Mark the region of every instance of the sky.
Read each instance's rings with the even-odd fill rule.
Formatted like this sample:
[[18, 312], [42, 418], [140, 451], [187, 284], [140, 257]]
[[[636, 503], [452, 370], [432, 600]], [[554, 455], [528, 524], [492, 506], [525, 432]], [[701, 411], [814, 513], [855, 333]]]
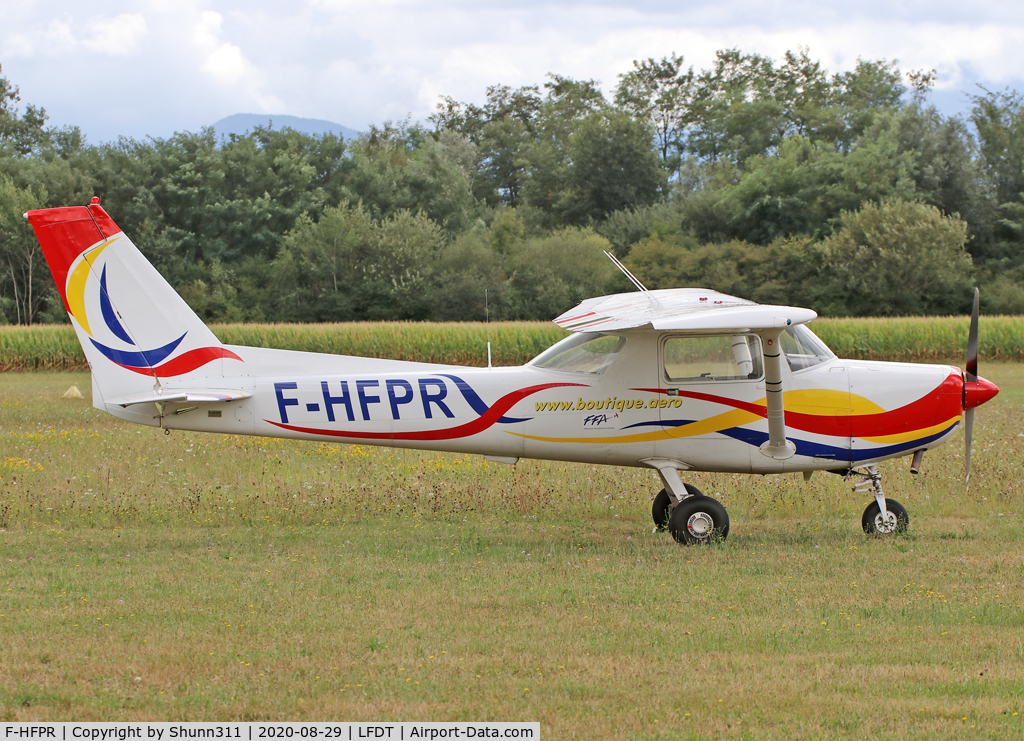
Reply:
[[285, 114], [329, 120], [358, 130], [390, 120], [426, 121], [442, 95], [480, 104], [489, 85], [539, 85], [549, 72], [579, 79], [596, 79], [610, 95], [621, 74], [631, 69], [633, 60], [680, 54], [697, 70], [710, 66], [717, 50], [731, 48], [778, 58], [801, 45], [832, 74], [854, 68], [858, 58], [898, 60], [901, 70], [936, 69], [937, 79], [932, 101], [949, 115], [969, 110], [969, 96], [984, 88], [1024, 90], [1024, 3], [993, 0], [982, 2], [867, 0], [860, 2], [739, 0], [581, 0], [574, 2], [527, 0], [371, 0], [93, 0], [0, 0], [0, 65], [3, 75], [20, 88], [22, 102], [45, 107], [51, 125], [78, 125], [93, 144], [125, 136], [166, 138], [179, 131], [195, 131], [233, 113]]

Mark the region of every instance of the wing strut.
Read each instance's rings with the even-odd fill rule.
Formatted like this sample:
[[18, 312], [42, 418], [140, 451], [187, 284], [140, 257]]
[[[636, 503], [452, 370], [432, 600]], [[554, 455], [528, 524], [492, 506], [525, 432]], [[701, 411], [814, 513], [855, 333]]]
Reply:
[[779, 338], [784, 328], [765, 329], [757, 334], [761, 335], [765, 372], [767, 419], [770, 438], [759, 447], [763, 455], [779, 460], [788, 459], [796, 453], [795, 445], [787, 439], [783, 394], [782, 369], [783, 357]]

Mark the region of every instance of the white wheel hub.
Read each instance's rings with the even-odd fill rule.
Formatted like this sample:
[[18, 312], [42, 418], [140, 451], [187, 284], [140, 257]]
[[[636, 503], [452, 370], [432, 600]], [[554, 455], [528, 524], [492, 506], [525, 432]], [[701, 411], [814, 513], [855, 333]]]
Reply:
[[688, 530], [695, 538], [702, 539], [707, 538], [710, 534], [714, 527], [714, 522], [710, 515], [705, 512], [696, 512], [688, 518], [687, 525]]
[[897, 516], [892, 511], [887, 511], [885, 515], [880, 512], [875, 516], [874, 525], [877, 532], [883, 534], [891, 534], [896, 531], [898, 524]]

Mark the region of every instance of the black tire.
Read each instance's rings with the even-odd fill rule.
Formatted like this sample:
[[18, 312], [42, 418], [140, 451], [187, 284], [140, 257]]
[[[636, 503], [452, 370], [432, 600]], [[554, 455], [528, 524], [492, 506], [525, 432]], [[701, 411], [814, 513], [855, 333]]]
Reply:
[[[656, 496], [653, 501], [652, 510], [652, 518], [657, 530], [662, 531], [668, 528], [670, 519], [672, 506], [670, 498], [666, 489], [662, 489]], [[701, 497], [704, 495], [696, 487], [689, 484], [684, 485], [690, 497]]]
[[669, 525], [669, 530], [677, 542], [689, 545], [705, 544], [724, 540], [728, 535], [730, 525], [728, 515], [723, 505], [712, 498], [701, 496], [684, 500], [673, 510]]
[[865, 533], [871, 535], [883, 535], [902, 534], [906, 532], [909, 526], [909, 517], [905, 508], [898, 502], [892, 499], [885, 498], [886, 507], [890, 517], [888, 523], [883, 523], [880, 510], [877, 501], [872, 501], [866, 508], [862, 516], [862, 527]]

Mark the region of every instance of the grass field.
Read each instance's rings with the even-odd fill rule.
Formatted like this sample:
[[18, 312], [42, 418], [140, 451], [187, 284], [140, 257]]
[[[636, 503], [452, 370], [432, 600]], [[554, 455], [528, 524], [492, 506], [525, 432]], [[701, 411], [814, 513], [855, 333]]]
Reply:
[[858, 525], [867, 500], [836, 476], [761, 477], [697, 474], [686, 478], [723, 501], [733, 518], [730, 539], [720, 546], [686, 549], [651, 531], [649, 508], [658, 480], [652, 472], [522, 460], [514, 469], [471, 457], [158, 431], [130, 426], [60, 395], [74, 382], [88, 396], [87, 373], [0, 374], [0, 714], [4, 720], [538, 720], [545, 739], [850, 738], [1020, 738], [1024, 733], [1024, 475], [1024, 364], [986, 363], [981, 369], [1003, 392], [978, 412], [970, 493], [962, 485], [962, 440], [928, 455], [921, 476], [911, 477], [906, 459], [884, 466], [886, 492], [910, 510], [911, 532], [896, 539], [868, 539]]

